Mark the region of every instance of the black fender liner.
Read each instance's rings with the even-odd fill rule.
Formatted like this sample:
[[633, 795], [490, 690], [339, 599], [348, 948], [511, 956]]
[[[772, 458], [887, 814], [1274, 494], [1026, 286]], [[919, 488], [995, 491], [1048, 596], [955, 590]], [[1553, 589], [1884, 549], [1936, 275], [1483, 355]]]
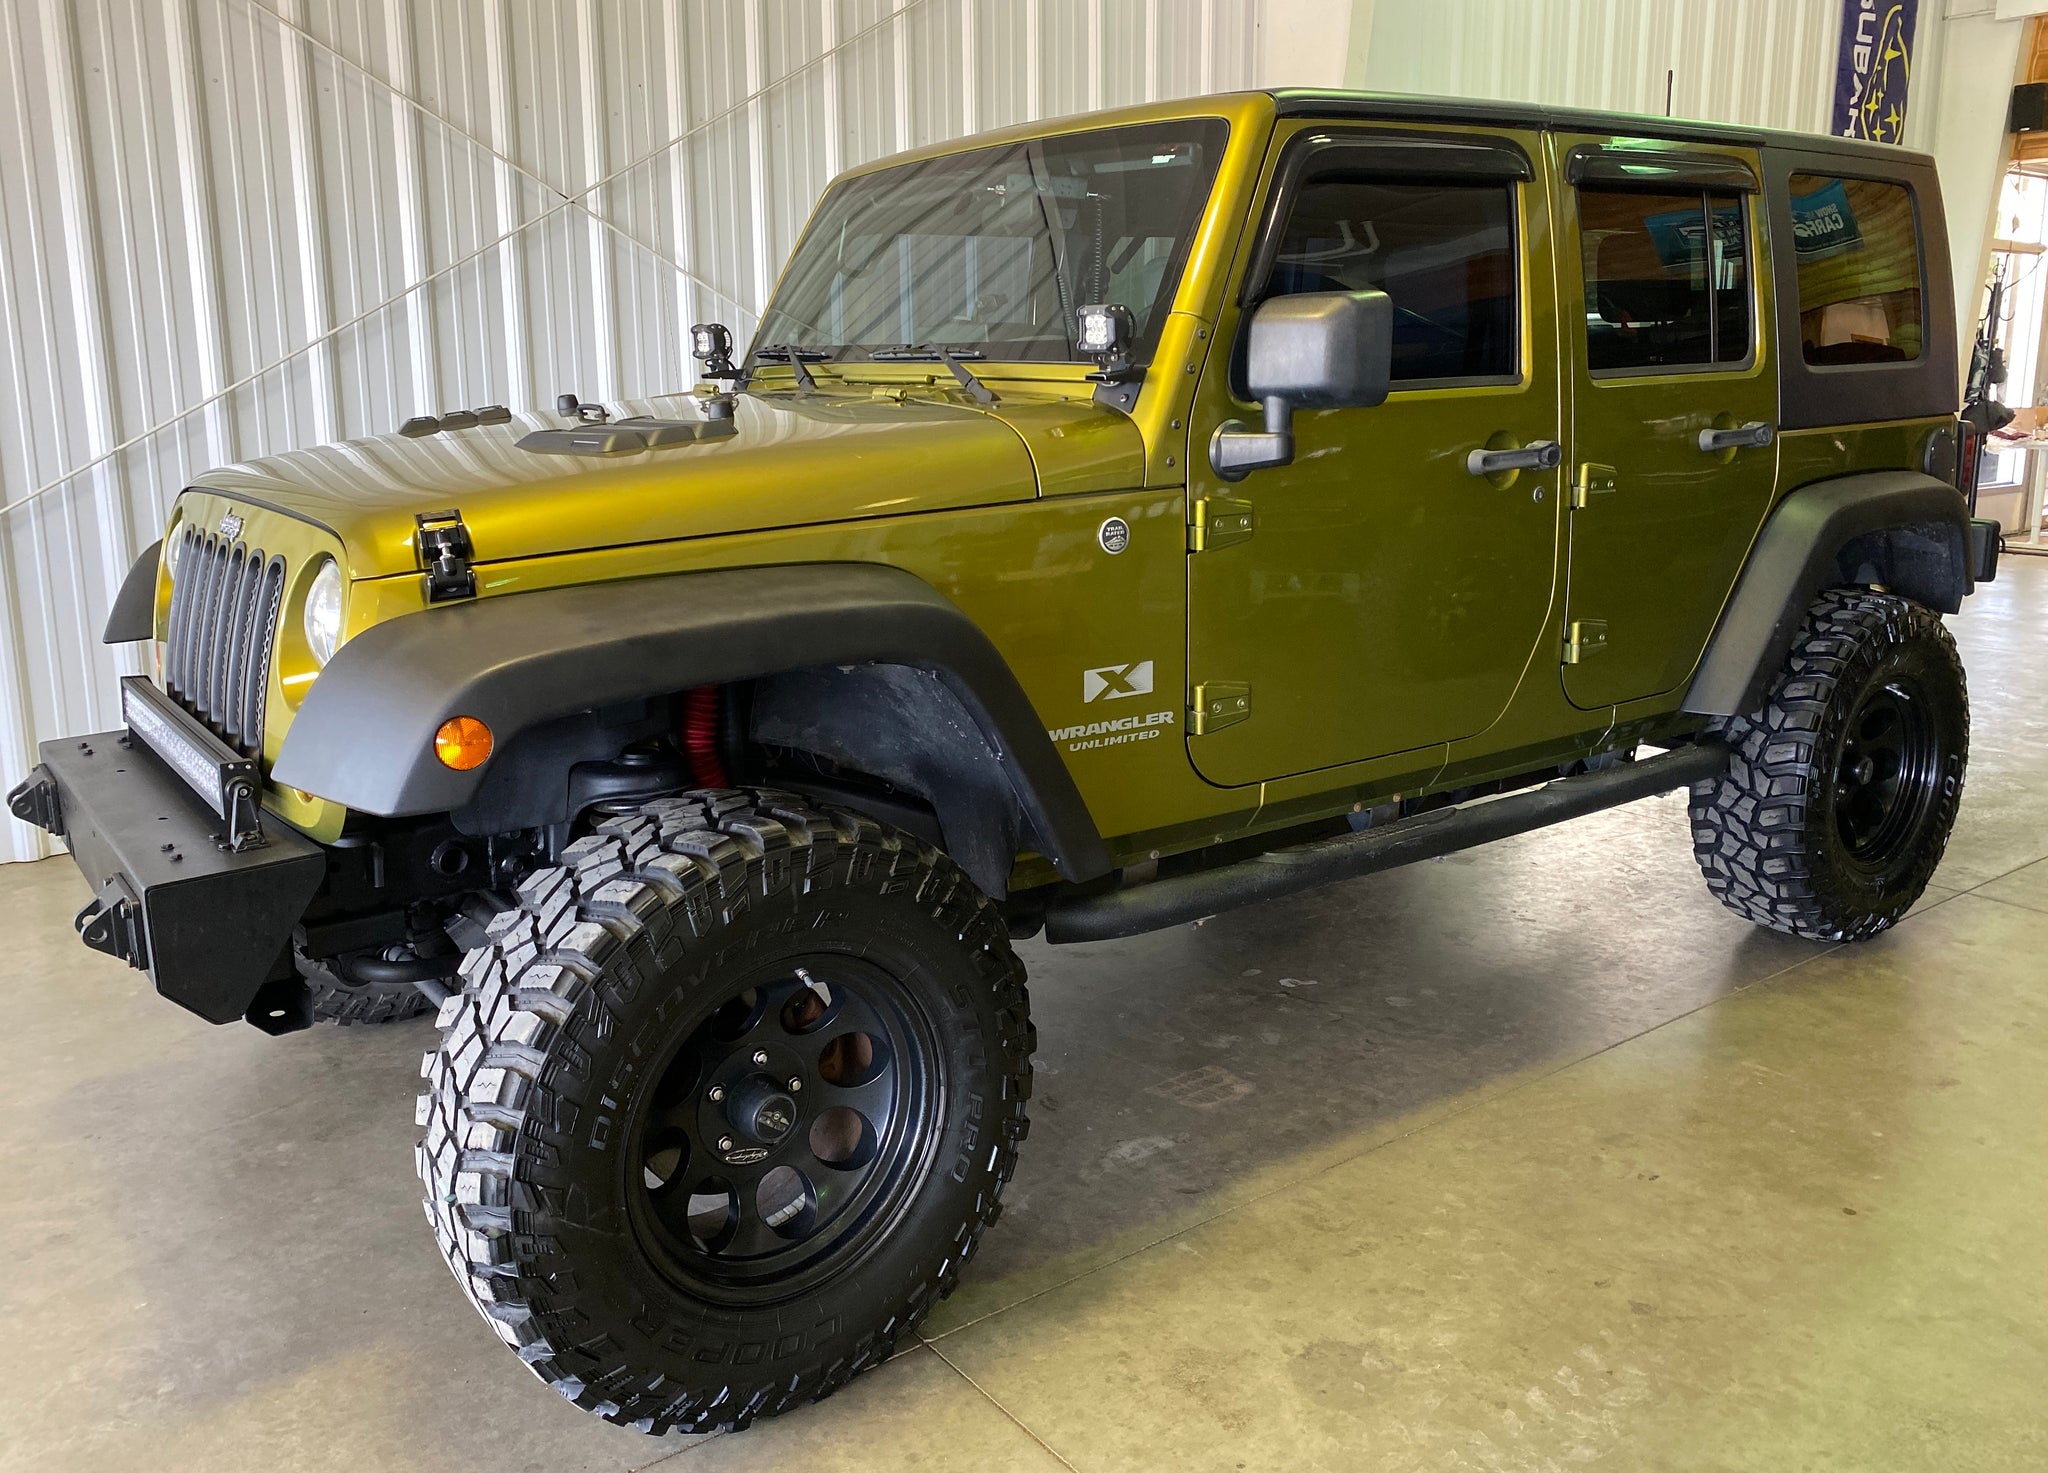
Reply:
[[[939, 674], [895, 664], [811, 667], [755, 682], [749, 712], [752, 736], [767, 745], [823, 757], [931, 804], [924, 827], [937, 823], [935, 841], [989, 894], [1003, 899], [1025, 819], [1002, 768], [990, 758], [974, 719]], [[876, 817], [919, 833], [916, 823], [878, 806], [866, 790], [837, 793], [813, 788], [820, 800], [868, 810]], [[790, 777], [786, 785], [802, 793], [810, 776]]]
[[446, 767], [433, 754], [434, 733], [452, 715], [472, 715], [489, 725], [501, 750], [528, 729], [576, 713], [675, 691], [822, 666], [887, 664], [934, 672], [952, 689], [1011, 786], [1032, 839], [1070, 881], [1095, 878], [1112, 868], [1109, 853], [1039, 717], [998, 650], [966, 615], [916, 575], [891, 566], [852, 563], [792, 565], [694, 572], [493, 597], [405, 615], [370, 628], [346, 642], [312, 684], [272, 771], [274, 780], [380, 817], [452, 812], [470, 804], [491, 764], [465, 774]]
[[157, 571], [163, 543], [160, 538], [138, 556], [125, 576], [113, 602], [103, 634], [103, 643], [111, 645], [150, 639], [154, 633]]
[[1944, 613], [1956, 613], [1973, 587], [1968, 553], [1971, 545], [1968, 504], [1954, 487], [1920, 472], [1900, 470], [1862, 473], [1809, 484], [1787, 494], [1770, 513], [1682, 704], [1686, 712], [1721, 717], [1748, 714], [1761, 707], [1771, 682], [1786, 660], [1801, 620], [1817, 593], [1829, 586], [1881, 584]]

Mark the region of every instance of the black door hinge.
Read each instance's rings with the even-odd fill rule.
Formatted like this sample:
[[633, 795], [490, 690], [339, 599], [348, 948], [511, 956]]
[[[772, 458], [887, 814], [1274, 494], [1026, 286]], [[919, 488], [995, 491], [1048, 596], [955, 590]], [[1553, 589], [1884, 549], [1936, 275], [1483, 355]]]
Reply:
[[470, 535], [458, 508], [416, 515], [416, 552], [424, 573], [427, 602], [432, 603], [475, 597], [476, 581], [471, 567], [474, 551]]

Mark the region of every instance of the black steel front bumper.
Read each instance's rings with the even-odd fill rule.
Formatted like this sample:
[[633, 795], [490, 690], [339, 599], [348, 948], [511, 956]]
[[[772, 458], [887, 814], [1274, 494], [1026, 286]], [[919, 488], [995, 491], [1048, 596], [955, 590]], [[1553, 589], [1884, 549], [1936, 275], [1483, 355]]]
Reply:
[[39, 766], [7, 796], [10, 812], [67, 840], [72, 857], [97, 894], [74, 921], [85, 944], [149, 972], [159, 993], [217, 1024], [245, 1017], [272, 1032], [300, 1022], [263, 1007], [258, 995], [269, 981], [296, 987], [289, 951], [291, 933], [323, 881], [326, 855], [318, 845], [271, 816], [261, 818], [253, 835], [235, 795], [216, 805], [199, 796], [207, 774], [229, 769], [235, 783], [247, 776], [235, 754], [215, 739], [210, 747], [166, 715], [167, 697], [133, 676], [123, 694], [130, 728], [42, 743]]

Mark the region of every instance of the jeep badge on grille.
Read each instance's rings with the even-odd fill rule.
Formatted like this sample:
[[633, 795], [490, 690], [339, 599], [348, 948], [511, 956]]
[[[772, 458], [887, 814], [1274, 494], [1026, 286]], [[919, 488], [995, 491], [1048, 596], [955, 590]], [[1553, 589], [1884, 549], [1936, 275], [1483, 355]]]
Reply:
[[245, 521], [231, 510], [222, 517], [218, 525], [218, 533], [224, 540], [232, 542], [239, 538]]

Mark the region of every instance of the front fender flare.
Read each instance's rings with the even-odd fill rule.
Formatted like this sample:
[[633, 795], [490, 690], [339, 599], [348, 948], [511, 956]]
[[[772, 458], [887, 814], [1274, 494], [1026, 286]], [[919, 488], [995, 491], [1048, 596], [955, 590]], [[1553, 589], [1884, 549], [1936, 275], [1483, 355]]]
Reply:
[[350, 638], [312, 684], [272, 769], [274, 780], [376, 816], [454, 812], [472, 801], [488, 768], [456, 773], [434, 757], [434, 733], [452, 715], [484, 720], [502, 747], [530, 728], [574, 713], [679, 690], [822, 666], [888, 663], [932, 671], [945, 680], [971, 716], [1014, 790], [1033, 837], [1067, 880], [1093, 879], [1111, 868], [1109, 853], [1035, 711], [1000, 653], [969, 618], [928, 584], [902, 569], [875, 564], [812, 564], [694, 572], [492, 597], [397, 617]]
[[112, 605], [101, 642], [111, 645], [149, 639], [154, 635], [158, 567], [164, 543], [159, 539], [138, 555], [124, 579]]

